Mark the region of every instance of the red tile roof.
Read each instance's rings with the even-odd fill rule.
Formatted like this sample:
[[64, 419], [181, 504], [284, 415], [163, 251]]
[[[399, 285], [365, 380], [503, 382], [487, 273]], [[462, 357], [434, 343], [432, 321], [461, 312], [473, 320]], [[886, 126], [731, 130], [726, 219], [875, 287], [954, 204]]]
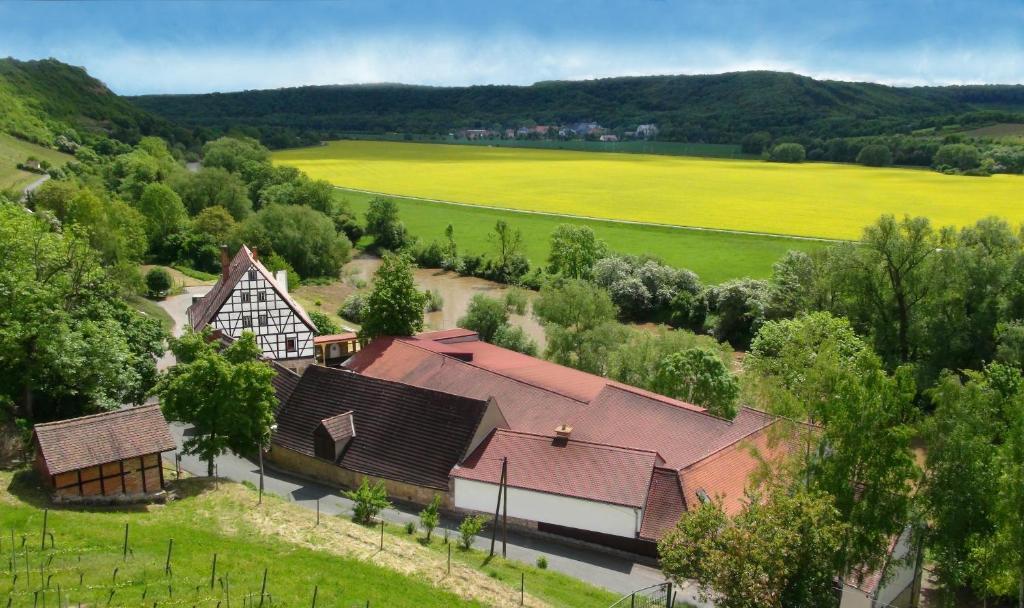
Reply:
[[651, 481], [646, 503], [643, 512], [643, 518], [640, 531], [640, 537], [649, 540], [657, 540], [674, 527], [684, 512], [685, 508], [678, 474], [676, 470], [657, 467], [652, 474]]
[[478, 340], [478, 332], [472, 330], [461, 328], [452, 328], [452, 329], [424, 332], [416, 335], [421, 339], [440, 342], [454, 342], [468, 340]]
[[502, 458], [508, 458], [508, 485], [512, 487], [638, 508], [644, 507], [652, 471], [659, 460], [657, 454], [652, 451], [617, 447], [572, 440], [566, 442], [547, 436], [497, 429], [461, 464], [452, 471], [452, 477], [498, 484], [500, 477]]
[[168, 425], [158, 405], [154, 404], [54, 422], [34, 425], [34, 434], [48, 471], [52, 475], [113, 462], [176, 449], [176, 445], [170, 433]]
[[255, 258], [249, 248], [244, 243], [229, 264], [227, 280], [225, 282], [223, 275], [205, 296], [190, 306], [187, 312], [189, 320], [194, 330], [200, 330], [211, 322], [231, 294], [235, 286], [245, 275], [250, 268], [254, 267], [272, 287], [282, 299], [311, 330], [315, 330], [315, 326], [304, 309], [295, 302], [284, 288], [278, 284], [273, 274]]
[[314, 344], [318, 344], [352, 340], [357, 339], [357, 334], [354, 332], [346, 332], [346, 333], [326, 335], [316, 336], [314, 338]]
[[357, 435], [352, 440], [337, 464], [347, 469], [374, 476], [447, 491], [450, 470], [465, 455], [488, 406], [486, 400], [473, 399], [360, 375], [344, 370], [313, 365], [306, 369], [297, 387], [281, 409], [277, 419], [278, 428], [272, 438], [272, 443], [309, 456], [316, 456], [312, 434], [324, 421], [351, 411]]

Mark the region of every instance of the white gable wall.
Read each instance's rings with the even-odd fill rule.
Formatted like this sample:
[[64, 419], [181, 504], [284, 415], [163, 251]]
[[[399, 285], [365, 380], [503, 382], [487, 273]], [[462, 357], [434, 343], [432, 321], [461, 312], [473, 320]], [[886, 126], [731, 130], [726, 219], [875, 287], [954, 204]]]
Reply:
[[[211, 322], [211, 326], [234, 338], [240, 337], [243, 331], [250, 331], [255, 334], [257, 343], [266, 357], [274, 359], [304, 358], [313, 356], [313, 332], [294, 311], [263, 274], [254, 264], [236, 284], [231, 293]], [[294, 341], [294, 351], [287, 350], [289, 338]]]

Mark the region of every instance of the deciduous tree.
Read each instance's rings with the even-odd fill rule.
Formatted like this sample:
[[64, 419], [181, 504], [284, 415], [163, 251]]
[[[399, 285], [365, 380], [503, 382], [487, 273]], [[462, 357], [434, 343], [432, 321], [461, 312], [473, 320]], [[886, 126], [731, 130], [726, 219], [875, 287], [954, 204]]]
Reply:
[[366, 299], [361, 313], [362, 319], [360, 337], [365, 340], [381, 336], [410, 336], [422, 330], [425, 299], [425, 295], [416, 288], [414, 281], [411, 262], [406, 255], [385, 253], [380, 266], [374, 276], [372, 290]]

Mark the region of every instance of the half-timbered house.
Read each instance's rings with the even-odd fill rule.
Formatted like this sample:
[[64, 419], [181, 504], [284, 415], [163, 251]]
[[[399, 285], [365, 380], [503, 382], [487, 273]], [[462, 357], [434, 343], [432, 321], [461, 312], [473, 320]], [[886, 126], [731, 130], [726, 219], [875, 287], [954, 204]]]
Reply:
[[303, 308], [291, 298], [288, 292], [287, 275], [284, 270], [273, 274], [259, 260], [256, 252], [243, 245], [230, 261], [226, 247], [222, 247], [222, 271], [220, 279], [206, 295], [193, 303], [188, 310], [189, 323], [197, 331], [208, 326], [231, 338], [238, 338], [245, 330], [253, 333], [265, 357], [279, 361], [311, 359], [314, 353], [315, 326]]
[[53, 491], [54, 496], [63, 499], [153, 495], [164, 490], [164, 478], [160, 454], [177, 449], [167, 423], [156, 404], [71, 419], [34, 425], [33, 441], [36, 452], [35, 468], [42, 482]]

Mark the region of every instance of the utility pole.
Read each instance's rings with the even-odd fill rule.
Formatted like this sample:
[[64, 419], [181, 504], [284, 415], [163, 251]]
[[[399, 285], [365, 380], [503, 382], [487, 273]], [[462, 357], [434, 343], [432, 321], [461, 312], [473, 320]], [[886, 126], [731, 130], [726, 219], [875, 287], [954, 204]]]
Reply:
[[504, 489], [503, 512], [503, 543], [502, 548], [503, 558], [507, 558], [507, 510], [508, 488], [507, 457], [503, 457], [502, 468], [502, 484]]
[[489, 556], [493, 557], [494, 553], [499, 516], [501, 507], [505, 480], [505, 476], [506, 468], [504, 458], [503, 461], [501, 476], [499, 482], [498, 494], [494, 517], [492, 525], [492, 536]]

